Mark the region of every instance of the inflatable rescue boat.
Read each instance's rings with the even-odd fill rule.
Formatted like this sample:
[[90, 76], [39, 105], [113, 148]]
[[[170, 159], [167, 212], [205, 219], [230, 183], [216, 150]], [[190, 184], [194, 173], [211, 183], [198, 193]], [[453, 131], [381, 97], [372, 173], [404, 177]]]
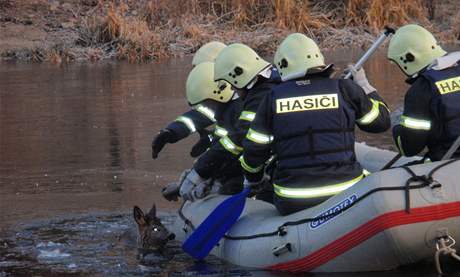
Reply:
[[[357, 143], [356, 154], [359, 161], [371, 174], [345, 191], [314, 207], [286, 216], [280, 216], [274, 206], [258, 200], [247, 199], [243, 213], [227, 234], [210, 253], [230, 263], [246, 267], [296, 272], [348, 272], [389, 270], [399, 266], [433, 258], [437, 250], [448, 248], [452, 250], [456, 240], [460, 242], [460, 174], [460, 161], [454, 160], [442, 161], [405, 167], [397, 167], [414, 159], [403, 158], [391, 169], [379, 171], [396, 153]], [[204, 199], [193, 203], [187, 202], [183, 205], [175, 222], [170, 227], [180, 241], [184, 241], [218, 204], [229, 196], [211, 195]]]

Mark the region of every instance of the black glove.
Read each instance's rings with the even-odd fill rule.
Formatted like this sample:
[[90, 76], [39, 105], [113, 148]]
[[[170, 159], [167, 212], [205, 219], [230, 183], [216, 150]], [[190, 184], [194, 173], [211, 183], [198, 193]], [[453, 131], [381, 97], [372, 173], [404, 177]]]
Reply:
[[195, 158], [199, 156], [203, 153], [211, 146], [212, 138], [212, 132], [205, 129], [197, 131], [199, 132], [200, 138], [198, 142], [194, 145], [190, 153], [191, 156]]
[[166, 129], [162, 129], [156, 136], [153, 140], [152, 143], [152, 159], [156, 159], [157, 158], [160, 151], [162, 150], [166, 143], [171, 143], [173, 140], [173, 134], [170, 130]]

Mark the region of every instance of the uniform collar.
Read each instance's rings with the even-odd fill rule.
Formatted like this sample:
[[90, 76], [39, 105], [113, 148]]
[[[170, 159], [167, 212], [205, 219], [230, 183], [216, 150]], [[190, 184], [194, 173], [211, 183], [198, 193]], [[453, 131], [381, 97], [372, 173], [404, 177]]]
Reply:
[[445, 55], [434, 60], [434, 62], [428, 67], [431, 69], [437, 70], [441, 70], [452, 67], [456, 65], [457, 65], [460, 60], [460, 51], [455, 52], [449, 53]]
[[250, 82], [249, 83], [245, 88], [248, 89], [248, 90], [253, 88], [260, 80], [269, 79], [271, 79], [270, 78], [272, 71], [272, 66], [270, 65], [268, 66], [256, 75], [256, 77]]
[[413, 84], [421, 74], [428, 70], [442, 70], [453, 66], [457, 64], [460, 60], [460, 51], [449, 53], [443, 56], [436, 59], [429, 65], [418, 72], [411, 76], [406, 79], [406, 83], [411, 84]]
[[334, 64], [329, 64], [329, 65], [319, 68], [314, 68], [309, 70], [305, 76], [305, 78], [315, 78], [322, 77], [329, 78], [334, 72]]
[[418, 72], [414, 74], [413, 75], [408, 77], [405, 81], [407, 84], [412, 85], [418, 78], [422, 74], [428, 69], [428, 66], [422, 69]]

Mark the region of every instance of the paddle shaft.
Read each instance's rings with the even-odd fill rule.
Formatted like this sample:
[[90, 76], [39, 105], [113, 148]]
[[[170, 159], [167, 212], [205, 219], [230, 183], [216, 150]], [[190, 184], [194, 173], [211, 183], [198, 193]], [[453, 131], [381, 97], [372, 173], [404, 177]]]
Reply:
[[[369, 59], [369, 57], [373, 55], [373, 54], [385, 40], [393, 34], [395, 33], [395, 30], [391, 28], [387, 27], [386, 26], [384, 31], [379, 37], [365, 53], [358, 61], [353, 67], [357, 70], [361, 69], [361, 68], [365, 62]], [[351, 77], [351, 72], [349, 72], [345, 75], [344, 79], [347, 79]]]
[[[361, 69], [363, 65], [369, 58], [379, 47], [385, 40], [393, 34], [395, 33], [395, 30], [389, 27], [385, 27], [385, 29], [379, 37], [373, 44], [364, 54], [353, 67], [357, 70]], [[382, 170], [387, 169], [393, 165], [401, 156], [401, 154], [398, 154], [383, 167]], [[344, 79], [347, 79], [351, 77], [351, 72], [349, 72], [345, 75]]]
[[[393, 34], [395, 33], [395, 30], [391, 28], [385, 26], [385, 30], [373, 44], [366, 52], [358, 61], [353, 67], [357, 70], [361, 69], [363, 65], [385, 40]], [[381, 170], [383, 170], [387, 169], [393, 165], [401, 156], [402, 155], [398, 153], [395, 157], [386, 164]], [[344, 78], [346, 79], [350, 78], [352, 74], [351, 71], [346, 74]]]
[[441, 160], [446, 160], [450, 159], [455, 152], [456, 152], [460, 145], [460, 136], [459, 136], [445, 154], [442, 158]]

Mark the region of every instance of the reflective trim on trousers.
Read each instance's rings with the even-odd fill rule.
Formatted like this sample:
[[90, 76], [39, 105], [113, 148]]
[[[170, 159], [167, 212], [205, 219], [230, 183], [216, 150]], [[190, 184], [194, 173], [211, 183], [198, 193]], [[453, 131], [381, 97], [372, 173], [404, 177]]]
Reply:
[[263, 169], [263, 165], [261, 165], [257, 167], [252, 167], [248, 165], [244, 159], [244, 156], [241, 156], [239, 159], [240, 162], [242, 167], [247, 171], [251, 173], [257, 173], [259, 172]]
[[337, 194], [349, 188], [362, 179], [364, 176], [363, 174], [349, 181], [337, 184], [324, 186], [313, 188], [290, 188], [284, 187], [274, 184], [275, 193], [279, 196], [287, 198], [306, 198], [304, 199], [312, 198], [330, 196]]

